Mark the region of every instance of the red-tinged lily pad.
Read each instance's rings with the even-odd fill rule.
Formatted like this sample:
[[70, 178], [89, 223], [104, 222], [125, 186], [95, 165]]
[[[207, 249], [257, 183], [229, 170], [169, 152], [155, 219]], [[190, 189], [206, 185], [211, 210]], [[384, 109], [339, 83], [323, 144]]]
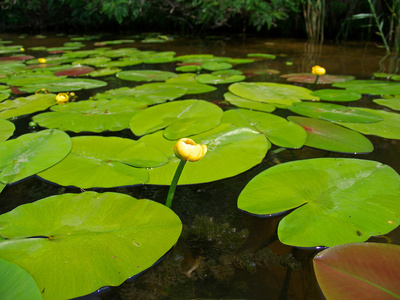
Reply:
[[94, 71], [95, 70], [93, 67], [87, 66], [83, 66], [79, 65], [68, 69], [59, 71], [54, 73], [54, 75], [59, 76], [78, 76], [90, 73]]
[[304, 145], [311, 147], [324, 150], [345, 153], [367, 153], [372, 152], [374, 148], [372, 143], [364, 136], [356, 131], [350, 130], [327, 121], [295, 116], [289, 116], [287, 119], [303, 127], [307, 133], [307, 138]]
[[295, 103], [291, 106], [287, 108], [296, 113], [304, 116], [337, 122], [362, 123], [373, 123], [378, 122], [383, 120], [382, 117], [374, 113], [361, 111], [356, 108], [343, 106], [335, 104], [324, 103], [306, 102], [302, 102], [300, 103]]
[[[285, 78], [290, 82], [309, 83], [314, 83], [316, 79], [316, 75], [314, 75], [310, 73], [294, 73], [290, 74], [285, 74], [280, 76], [280, 77]], [[353, 80], [356, 78], [354, 76], [334, 75], [330, 75], [324, 74], [326, 75], [319, 76], [317, 83], [318, 84], [330, 84], [339, 82], [343, 82]]]
[[311, 94], [314, 95], [318, 96], [322, 100], [336, 102], [344, 102], [355, 101], [360, 100], [362, 96], [361, 93], [338, 89], [323, 89], [312, 92], [314, 93]]
[[35, 57], [33, 56], [25, 55], [21, 55], [19, 56], [14, 56], [0, 57], [0, 60], [3, 61], [22, 61], [30, 59], [32, 59]]
[[318, 283], [326, 298], [330, 300], [355, 299], [400, 299], [400, 293], [399, 275], [400, 265], [400, 246], [391, 244], [371, 243], [356, 243], [335, 246], [322, 251], [316, 255], [313, 261], [314, 268]]

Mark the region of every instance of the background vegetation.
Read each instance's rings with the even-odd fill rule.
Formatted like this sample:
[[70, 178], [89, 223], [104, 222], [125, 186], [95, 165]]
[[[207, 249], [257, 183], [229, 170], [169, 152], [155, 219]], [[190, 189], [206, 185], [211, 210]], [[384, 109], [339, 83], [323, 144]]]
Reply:
[[349, 39], [365, 40], [385, 37], [389, 46], [396, 47], [400, 29], [398, 19], [400, 8], [399, 0], [294, 0], [132, 0], [0, 0], [0, 28], [1, 32], [18, 30], [49, 31], [65, 30], [82, 32], [89, 30], [127, 30], [134, 31], [153, 30], [167, 32], [199, 34], [211, 34], [217, 32], [255, 32], [284, 37], [303, 37], [322, 42], [323, 38], [344, 40]]

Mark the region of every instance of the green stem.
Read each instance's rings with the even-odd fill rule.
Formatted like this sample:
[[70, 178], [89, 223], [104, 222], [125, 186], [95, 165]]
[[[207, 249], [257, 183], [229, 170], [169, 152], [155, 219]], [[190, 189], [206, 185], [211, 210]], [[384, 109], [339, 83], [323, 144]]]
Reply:
[[319, 77], [319, 75], [316, 75], [316, 77], [315, 81], [313, 85], [316, 85], [318, 81]]
[[172, 204], [173, 199], [176, 187], [179, 180], [181, 174], [186, 163], [186, 161], [185, 160], [181, 160], [177, 168], [174, 176], [169, 189], [166, 202], [166, 206], [170, 208]]

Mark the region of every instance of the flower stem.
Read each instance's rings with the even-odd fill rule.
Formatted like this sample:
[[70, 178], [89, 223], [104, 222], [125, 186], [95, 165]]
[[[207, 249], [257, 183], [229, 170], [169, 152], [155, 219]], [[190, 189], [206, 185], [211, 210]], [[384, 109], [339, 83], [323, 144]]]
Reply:
[[316, 75], [316, 77], [315, 81], [313, 85], [316, 85], [318, 81], [319, 77], [319, 75]]
[[180, 160], [180, 162], [177, 168], [174, 176], [169, 189], [166, 202], [166, 206], [170, 208], [172, 204], [173, 199], [176, 187], [179, 180], [181, 174], [186, 163], [186, 161], [184, 160]]

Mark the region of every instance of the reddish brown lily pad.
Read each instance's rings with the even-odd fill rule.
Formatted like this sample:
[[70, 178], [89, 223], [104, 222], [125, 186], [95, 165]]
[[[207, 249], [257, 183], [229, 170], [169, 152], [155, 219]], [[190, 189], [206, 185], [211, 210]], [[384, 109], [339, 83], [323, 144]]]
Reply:
[[[285, 74], [280, 76], [280, 77], [285, 78], [290, 82], [309, 83], [314, 83], [316, 79], [316, 75], [314, 75], [310, 73], [293, 73], [289, 74]], [[354, 76], [336, 75], [328, 75], [324, 74], [326, 75], [319, 76], [317, 84], [330, 84], [339, 82], [343, 82], [351, 80], [354, 80], [355, 78]]]
[[0, 60], [5, 61], [21, 61], [25, 60], [32, 59], [35, 57], [33, 56], [8, 56], [6, 57], [0, 57]]
[[54, 75], [59, 76], [77, 76], [87, 74], [93, 72], [95, 69], [93, 67], [87, 66], [77, 66], [69, 69], [59, 71], [54, 73]]

